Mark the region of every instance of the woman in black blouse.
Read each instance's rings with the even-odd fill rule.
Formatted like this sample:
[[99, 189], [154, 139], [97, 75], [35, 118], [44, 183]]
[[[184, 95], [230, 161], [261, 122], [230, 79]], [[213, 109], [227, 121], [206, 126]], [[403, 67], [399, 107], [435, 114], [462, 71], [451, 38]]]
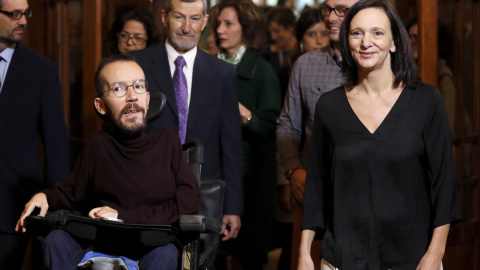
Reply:
[[323, 240], [321, 255], [323, 269], [353, 270], [358, 269], [378, 270], [391, 269], [440, 269], [450, 226], [459, 221], [458, 201], [450, 133], [444, 105], [438, 90], [417, 80], [415, 66], [407, 33], [393, 7], [385, 0], [362, 0], [352, 6], [345, 18], [340, 32], [344, 73], [348, 77], [345, 85], [323, 95], [316, 104], [315, 122], [306, 181], [299, 269], [314, 269], [310, 254], [310, 246], [315, 234]]

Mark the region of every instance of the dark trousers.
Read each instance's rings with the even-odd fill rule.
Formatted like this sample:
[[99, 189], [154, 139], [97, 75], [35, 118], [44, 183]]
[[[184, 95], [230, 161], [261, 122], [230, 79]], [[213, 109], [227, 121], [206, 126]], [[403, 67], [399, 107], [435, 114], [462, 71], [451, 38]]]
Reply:
[[[47, 269], [55, 270], [76, 269], [76, 266], [84, 256], [86, 252], [93, 251], [103, 252], [101, 250], [97, 250], [93, 245], [83, 246], [78, 242], [67, 232], [61, 230], [57, 230], [50, 233], [45, 239], [43, 245], [45, 265], [46, 265]], [[139, 269], [144, 270], [176, 270], [178, 262], [178, 249], [172, 244], [167, 244], [167, 245], [155, 248], [151, 250], [138, 260]]]
[[6, 233], [0, 232], [0, 269], [21, 269], [22, 264], [24, 257], [27, 244], [28, 238], [25, 234], [21, 233]]

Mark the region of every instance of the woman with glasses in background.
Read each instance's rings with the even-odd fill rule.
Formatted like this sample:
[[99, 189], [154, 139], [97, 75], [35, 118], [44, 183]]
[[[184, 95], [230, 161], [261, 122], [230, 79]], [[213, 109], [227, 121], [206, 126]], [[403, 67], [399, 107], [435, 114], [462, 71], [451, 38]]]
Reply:
[[107, 36], [104, 53], [104, 57], [116, 54], [125, 54], [129, 52], [143, 49], [159, 42], [159, 36], [152, 13], [147, 9], [140, 7], [128, 10], [116, 18]]

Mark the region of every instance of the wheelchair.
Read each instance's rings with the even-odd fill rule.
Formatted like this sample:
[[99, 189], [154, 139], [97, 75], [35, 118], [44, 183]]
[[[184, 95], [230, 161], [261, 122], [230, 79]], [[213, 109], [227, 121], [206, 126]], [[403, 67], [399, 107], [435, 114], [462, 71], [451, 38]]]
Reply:
[[[201, 180], [201, 170], [203, 162], [203, 147], [199, 141], [193, 140], [182, 145], [184, 155], [191, 168], [200, 187], [202, 199], [200, 210], [197, 215], [182, 215], [176, 225], [160, 225], [128, 224], [105, 220], [98, 220], [80, 216], [67, 210], [59, 210], [49, 213], [44, 217], [30, 216], [25, 219], [27, 230], [31, 235], [35, 236], [36, 240], [41, 241], [53, 230], [64, 229], [76, 238], [88, 241], [109, 241], [120, 236], [139, 243], [139, 245], [152, 248], [170, 243], [174, 243], [179, 249], [180, 259], [178, 270], [194, 270], [207, 269], [213, 264], [219, 240], [225, 190], [225, 183], [221, 180]], [[165, 96], [160, 93], [151, 94], [149, 116], [146, 121], [151, 121], [159, 117], [165, 104]], [[154, 108], [153, 114], [150, 112]]]

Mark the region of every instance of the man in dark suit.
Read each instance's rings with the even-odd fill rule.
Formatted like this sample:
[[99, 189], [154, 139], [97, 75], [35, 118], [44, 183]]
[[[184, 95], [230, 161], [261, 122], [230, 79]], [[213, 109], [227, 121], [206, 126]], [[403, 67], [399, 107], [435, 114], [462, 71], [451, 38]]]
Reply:
[[[68, 140], [63, 111], [60, 85], [57, 71], [52, 63], [19, 43], [23, 40], [27, 19], [31, 14], [27, 0], [0, 0], [0, 78], [0, 207], [1, 211], [0, 232], [0, 269], [20, 269], [26, 246], [26, 237], [14, 232], [15, 225], [26, 201], [34, 194], [40, 190], [57, 182], [66, 181], [69, 173], [68, 162]], [[40, 139], [43, 146], [43, 157], [41, 157], [39, 145]]]
[[[182, 142], [197, 138], [204, 146], [204, 164], [202, 170], [202, 177], [221, 179], [226, 182], [225, 208], [222, 223], [223, 240], [228, 240], [237, 236], [240, 226], [240, 216], [243, 212], [242, 156], [241, 143], [241, 125], [238, 107], [236, 73], [233, 66], [205, 53], [196, 46], [208, 19], [206, 1], [198, 0], [167, 0], [165, 8], [162, 12], [162, 20], [168, 32], [166, 42], [133, 53], [144, 71], [152, 93], [161, 92], [165, 94], [168, 105], [161, 117], [149, 125], [147, 129], [168, 128], [179, 134]], [[182, 62], [181, 66], [177, 66], [179, 58]], [[177, 96], [183, 91], [183, 96]]]

